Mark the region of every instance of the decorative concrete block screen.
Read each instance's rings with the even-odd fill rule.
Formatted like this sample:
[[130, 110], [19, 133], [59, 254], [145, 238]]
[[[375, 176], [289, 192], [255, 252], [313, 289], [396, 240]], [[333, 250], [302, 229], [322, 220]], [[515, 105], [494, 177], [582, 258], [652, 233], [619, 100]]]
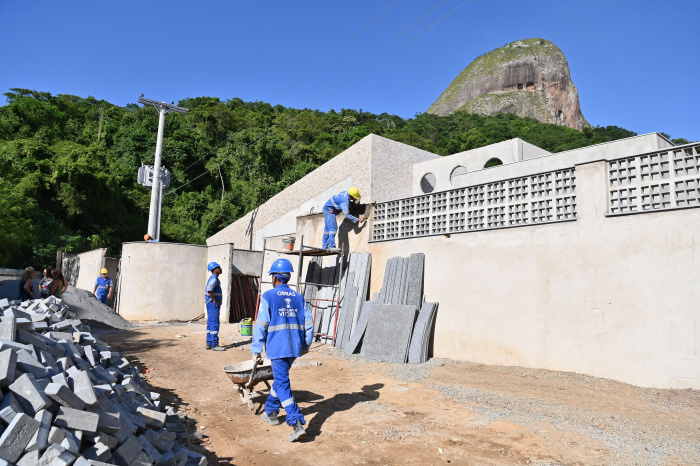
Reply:
[[425, 236], [485, 230], [576, 220], [575, 169], [571, 168], [512, 179], [386, 202], [377, 204], [374, 211], [372, 241], [383, 241]]
[[636, 156], [608, 161], [609, 191], [609, 214], [621, 214], [700, 206], [700, 144], [695, 143]]

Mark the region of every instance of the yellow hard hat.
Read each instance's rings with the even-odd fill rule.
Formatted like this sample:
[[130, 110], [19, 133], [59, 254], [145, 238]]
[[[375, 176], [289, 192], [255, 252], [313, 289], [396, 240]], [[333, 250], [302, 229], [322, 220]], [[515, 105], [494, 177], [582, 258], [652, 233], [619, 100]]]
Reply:
[[355, 187], [351, 187], [348, 191], [349, 195], [354, 198], [359, 200], [361, 197], [359, 190]]
[[105, 274], [109, 272], [108, 271], [106, 268], [102, 268], [100, 272], [101, 274]]

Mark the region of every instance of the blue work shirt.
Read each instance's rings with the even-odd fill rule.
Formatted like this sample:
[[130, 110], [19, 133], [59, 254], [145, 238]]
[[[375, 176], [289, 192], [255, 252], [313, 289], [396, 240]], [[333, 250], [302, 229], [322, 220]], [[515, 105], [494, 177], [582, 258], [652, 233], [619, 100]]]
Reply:
[[313, 337], [313, 318], [310, 310], [302, 295], [298, 294], [286, 284], [281, 284], [262, 295], [253, 334], [253, 341], [251, 347], [253, 353], [261, 353], [264, 344], [267, 356], [270, 360], [291, 357], [300, 357], [303, 350], [310, 347]]
[[104, 278], [101, 276], [96, 279], [95, 284], [96, 288], [96, 296], [99, 297], [108, 296], [110, 289], [113, 285], [112, 279], [108, 277]]
[[349, 195], [348, 191], [343, 191], [335, 195], [330, 198], [324, 206], [324, 210], [328, 210], [331, 209], [336, 216], [342, 210], [346, 219], [348, 219], [354, 223], [358, 223], [358, 218], [354, 216], [349, 213], [350, 200], [351, 196]]
[[216, 274], [212, 273], [207, 281], [205, 292], [205, 303], [213, 302], [212, 298], [211, 298], [207, 292], [212, 291], [220, 305], [222, 301], [222, 289], [218, 278]]

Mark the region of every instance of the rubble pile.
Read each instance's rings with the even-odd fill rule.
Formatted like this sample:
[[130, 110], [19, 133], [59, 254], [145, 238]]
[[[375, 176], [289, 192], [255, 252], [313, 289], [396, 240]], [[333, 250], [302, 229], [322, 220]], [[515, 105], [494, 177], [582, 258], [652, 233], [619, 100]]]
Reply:
[[184, 413], [162, 403], [159, 394], [147, 390], [136, 369], [120, 354], [94, 336], [87, 325], [83, 324], [63, 301], [52, 296], [46, 299], [20, 302], [0, 298], [0, 388], [3, 397], [0, 409], [0, 466], [69, 465], [79, 466], [113, 464], [120, 465], [207, 465], [207, 460], [204, 456], [185, 447], [189, 442], [201, 439], [201, 432], [189, 433]]

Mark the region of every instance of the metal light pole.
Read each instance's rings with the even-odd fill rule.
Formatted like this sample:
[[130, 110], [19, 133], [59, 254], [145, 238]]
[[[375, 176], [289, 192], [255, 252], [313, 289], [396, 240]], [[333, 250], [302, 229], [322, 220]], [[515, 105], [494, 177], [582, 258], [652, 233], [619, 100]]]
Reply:
[[159, 122], [156, 147], [153, 180], [149, 213], [148, 229], [147, 233], [156, 239], [159, 239], [160, 229], [160, 211], [162, 192], [161, 160], [164, 130], [165, 116], [168, 112], [186, 113], [187, 109], [163, 102], [159, 102], [144, 98], [142, 94], [138, 101], [141, 104], [153, 106], [159, 110]]

